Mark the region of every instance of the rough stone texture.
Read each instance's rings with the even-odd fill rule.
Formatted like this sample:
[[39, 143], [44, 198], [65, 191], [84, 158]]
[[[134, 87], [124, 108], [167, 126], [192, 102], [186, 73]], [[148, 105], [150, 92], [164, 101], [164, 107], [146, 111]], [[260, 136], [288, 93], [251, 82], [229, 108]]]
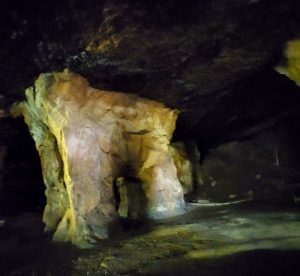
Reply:
[[59, 240], [69, 240], [76, 244], [83, 246], [94, 239], [107, 237], [109, 225], [116, 216], [116, 207], [113, 189], [113, 181], [121, 176], [135, 177], [140, 180], [145, 197], [148, 215], [153, 218], [162, 218], [178, 214], [184, 211], [183, 191], [178, 179], [175, 165], [173, 161], [170, 143], [177, 116], [177, 111], [166, 108], [161, 104], [154, 101], [139, 98], [134, 95], [97, 90], [90, 87], [85, 79], [75, 74], [65, 72], [41, 75], [33, 87], [26, 91], [27, 101], [16, 107], [13, 112], [21, 112], [24, 116], [35, 142], [41, 158], [44, 178], [46, 186], [47, 205], [44, 214], [44, 220], [49, 230], [55, 230], [54, 239]]
[[284, 42], [299, 35], [299, 2], [294, 0], [263, 0], [259, 1], [239, 0], [188, 1], [176, 0], [154, 1], [99, 1], [93, 0], [84, 2], [79, 0], [57, 1], [22, 1], [17, 4], [12, 0], [3, 11], [0, 24], [0, 34], [2, 43], [0, 47], [0, 66], [3, 78], [0, 90], [0, 104], [6, 106], [23, 96], [22, 92], [40, 72], [56, 71], [66, 67], [86, 77], [92, 84], [104, 89], [135, 93], [141, 96], [154, 99], [181, 110], [175, 135], [182, 138], [195, 136], [203, 146], [228, 140], [237, 139], [256, 133], [287, 118], [299, 110], [299, 93], [292, 93], [294, 88], [285, 78], [272, 71], [279, 58]]
[[142, 220], [146, 218], [146, 212], [147, 199], [143, 190], [142, 182], [135, 178], [129, 177], [123, 178], [125, 177], [121, 177], [117, 179], [117, 186], [120, 197], [118, 206], [117, 210], [120, 217], [132, 219], [137, 220]]
[[286, 128], [280, 127], [265, 132], [253, 138], [243, 141], [237, 141], [223, 144], [209, 151], [204, 158], [201, 168], [203, 180], [203, 184], [197, 191], [200, 198], [206, 198], [215, 201], [229, 201], [251, 197], [261, 200], [267, 200], [273, 197], [290, 191], [290, 196], [292, 191], [295, 187], [299, 186], [300, 176], [299, 170], [300, 166], [300, 159], [297, 153], [299, 149], [298, 145], [298, 138], [294, 136]]
[[[171, 153], [177, 172], [178, 179], [183, 189], [183, 193], [186, 199], [188, 200], [198, 187], [201, 184], [202, 178], [200, 166], [200, 154], [195, 143], [193, 141], [179, 142], [180, 141], [171, 143]], [[118, 189], [119, 198], [118, 201], [118, 214], [122, 217], [133, 219], [141, 219], [145, 218], [145, 198], [141, 188], [141, 184], [138, 179], [131, 177], [121, 177], [116, 180], [116, 185]]]
[[172, 144], [173, 148], [173, 159], [175, 163], [175, 165], [177, 169], [177, 174], [181, 184], [182, 184], [184, 190], [184, 194], [186, 194], [192, 191], [193, 191], [194, 186], [193, 179], [193, 166], [191, 161], [190, 161], [188, 156], [186, 152], [184, 143], [174, 143]]
[[[185, 139], [193, 135], [204, 146], [249, 136], [269, 127], [286, 118], [289, 112], [299, 108], [299, 98], [292, 92], [295, 88], [283, 77], [272, 71], [280, 55], [284, 42], [289, 38], [297, 35], [299, 28], [299, 10], [295, 1], [286, 2], [278, 1], [224, 1], [171, 1], [139, 3], [112, 1], [105, 2], [103, 13], [103, 21], [98, 32], [86, 48], [87, 53], [74, 60], [70, 59], [69, 65], [74, 71], [79, 72], [101, 87], [126, 91], [133, 91], [140, 95], [163, 102], [169, 106], [178, 108], [181, 112], [179, 116], [175, 136]], [[287, 19], [282, 24], [282, 18]]]
[[2, 5], [2, 15], [0, 19], [0, 35], [1, 39], [0, 52], [0, 70], [3, 78], [10, 76], [16, 72], [20, 72], [13, 78], [7, 79], [0, 89], [0, 106], [7, 106], [16, 101], [24, 97], [23, 91], [32, 84], [35, 78], [42, 72], [47, 72], [55, 69], [58, 70], [63, 69], [66, 57], [80, 53], [102, 20], [101, 13], [104, 1], [94, 0], [83, 2], [80, 0], [54, 0], [42, 2], [38, 0], [30, 0], [25, 2], [17, 0], [12, 0]]
[[202, 179], [200, 167], [200, 154], [198, 150], [197, 145], [192, 141], [186, 141], [184, 142], [177, 142], [172, 143], [173, 159], [175, 163], [177, 170], [177, 174], [184, 191], [184, 194], [187, 195], [194, 192], [200, 184], [201, 186]]

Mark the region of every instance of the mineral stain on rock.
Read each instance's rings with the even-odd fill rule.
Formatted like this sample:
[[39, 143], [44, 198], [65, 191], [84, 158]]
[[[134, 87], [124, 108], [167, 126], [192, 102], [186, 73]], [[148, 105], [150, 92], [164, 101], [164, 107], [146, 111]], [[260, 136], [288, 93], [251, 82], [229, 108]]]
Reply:
[[117, 216], [113, 182], [119, 177], [134, 177], [139, 180], [147, 203], [145, 207], [147, 215], [152, 218], [162, 218], [177, 215], [184, 211], [183, 189], [178, 179], [176, 166], [173, 160], [174, 152], [170, 144], [171, 137], [174, 130], [178, 111], [172, 110], [157, 102], [140, 98], [134, 95], [98, 90], [91, 87], [83, 77], [69, 72], [41, 74], [34, 86], [26, 90], [26, 100], [13, 108], [13, 113], [23, 115], [34, 140], [41, 159], [44, 180], [46, 187], [47, 204], [44, 213], [44, 220], [47, 230], [55, 231], [54, 240], [71, 242], [85, 248], [98, 239], [107, 238], [109, 225], [114, 221]]
[[286, 60], [285, 64], [282, 64], [276, 67], [276, 71], [287, 76], [287, 77], [293, 81], [299, 86], [300, 86], [300, 39], [295, 39], [287, 42], [284, 54]]

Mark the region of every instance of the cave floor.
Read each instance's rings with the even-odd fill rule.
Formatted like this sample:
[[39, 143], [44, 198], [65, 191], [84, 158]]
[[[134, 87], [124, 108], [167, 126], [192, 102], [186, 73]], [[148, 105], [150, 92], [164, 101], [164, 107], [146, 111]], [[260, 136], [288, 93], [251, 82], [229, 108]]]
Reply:
[[129, 275], [300, 275], [300, 214], [299, 209], [290, 207], [280, 208], [273, 205], [250, 202], [239, 205], [209, 207], [189, 206], [189, 211], [185, 215], [164, 221], [158, 221], [141, 226], [130, 223], [124, 224], [122, 233], [114, 233], [114, 238], [100, 242], [98, 246], [89, 250], [81, 250], [67, 244], [59, 244], [50, 242], [50, 238], [43, 234], [43, 227], [40, 221], [40, 214], [30, 213], [8, 218], [0, 228], [0, 275]]

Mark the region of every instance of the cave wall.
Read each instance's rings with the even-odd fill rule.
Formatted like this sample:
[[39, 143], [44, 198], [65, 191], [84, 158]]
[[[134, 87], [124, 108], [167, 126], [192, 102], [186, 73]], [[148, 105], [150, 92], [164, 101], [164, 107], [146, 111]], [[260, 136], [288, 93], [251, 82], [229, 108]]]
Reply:
[[268, 201], [285, 194], [292, 203], [292, 191], [297, 188], [300, 178], [299, 170], [300, 166], [298, 139], [286, 126], [278, 126], [278, 127], [270, 129], [260, 134], [242, 141], [234, 141], [222, 144], [215, 148], [212, 148], [206, 153], [200, 168], [202, 177], [202, 185], [198, 186], [198, 199], [207, 199], [214, 202], [223, 202], [248, 199], [253, 200]]

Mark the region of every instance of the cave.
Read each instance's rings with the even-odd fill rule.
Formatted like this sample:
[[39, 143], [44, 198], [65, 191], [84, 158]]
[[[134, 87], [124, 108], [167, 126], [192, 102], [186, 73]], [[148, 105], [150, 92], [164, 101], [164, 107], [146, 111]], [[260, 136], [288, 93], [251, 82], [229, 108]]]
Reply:
[[14, 0], [3, 3], [0, 20], [0, 70], [1, 74], [0, 99], [0, 275], [295, 275], [299, 274], [300, 240], [300, 24], [300, 5], [295, 0], [234, 0], [194, 1], [190, 0], [142, 1], [117, 0], [21, 1]]

